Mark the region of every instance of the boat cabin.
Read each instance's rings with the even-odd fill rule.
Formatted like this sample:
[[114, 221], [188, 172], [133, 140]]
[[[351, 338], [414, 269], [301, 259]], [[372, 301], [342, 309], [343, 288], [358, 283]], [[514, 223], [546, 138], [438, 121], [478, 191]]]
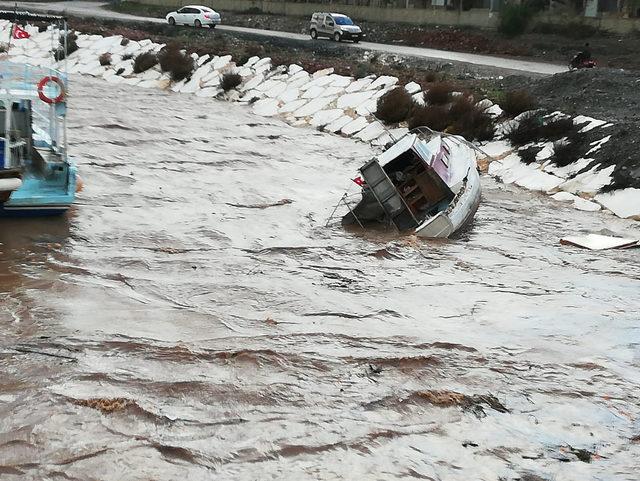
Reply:
[[450, 153], [440, 137], [436, 137], [427, 143], [412, 135], [405, 137], [406, 141], [399, 143], [378, 157], [378, 161], [382, 164], [384, 171], [390, 179], [412, 213], [418, 220], [422, 220], [446, 208], [450, 201], [454, 198], [454, 194], [445, 181], [449, 176], [448, 158]]
[[427, 140], [419, 133], [412, 133], [405, 136], [390, 148], [366, 164], [360, 169], [365, 185], [363, 191], [363, 201], [344, 218], [344, 223], [360, 222], [379, 222], [385, 218], [393, 223], [399, 231], [414, 229], [430, 217], [446, 209], [455, 196], [447, 184], [450, 177], [448, 148], [439, 135], [431, 135]]

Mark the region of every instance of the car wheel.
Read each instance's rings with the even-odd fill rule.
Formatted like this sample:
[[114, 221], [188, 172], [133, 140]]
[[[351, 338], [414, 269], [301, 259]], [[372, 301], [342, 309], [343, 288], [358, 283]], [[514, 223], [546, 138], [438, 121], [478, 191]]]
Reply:
[[359, 43], [360, 41], [361, 40], [357, 38], [352, 41], [355, 43]]
[[342, 38], [339, 32], [336, 32], [333, 37], [336, 42], [340, 42], [342, 39]]
[[176, 25], [176, 22], [174, 18], [173, 17], [169, 17], [168, 21], [169, 25], [174, 26]]
[[313, 40], [316, 40], [318, 38], [317, 31], [314, 29], [313, 29], [310, 31], [310, 35]]
[[194, 22], [194, 27], [197, 28], [201, 28], [202, 26], [202, 24], [200, 20], [196, 19]]
[[214, 29], [216, 26], [216, 24], [211, 24], [210, 27], [212, 29]]

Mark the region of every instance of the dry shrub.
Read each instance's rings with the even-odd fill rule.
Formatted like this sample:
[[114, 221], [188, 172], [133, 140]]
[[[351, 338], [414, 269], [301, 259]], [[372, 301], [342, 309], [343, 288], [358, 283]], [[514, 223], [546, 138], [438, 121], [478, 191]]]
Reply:
[[577, 132], [567, 137], [553, 143], [554, 153], [551, 159], [554, 164], [561, 167], [574, 163], [581, 158], [585, 151], [584, 142]]
[[100, 55], [98, 59], [101, 66], [104, 66], [111, 65], [112, 59], [112, 54], [107, 52]]
[[452, 102], [451, 106], [450, 111], [451, 116], [457, 119], [472, 112], [477, 109], [474, 103], [472, 98], [469, 96], [462, 95], [456, 97]]
[[127, 54], [126, 54], [122, 56], [122, 60], [125, 61], [123, 60], [128, 60], [133, 59], [133, 54], [131, 53]]
[[385, 123], [389, 124], [401, 122], [407, 119], [411, 114], [414, 103], [411, 94], [403, 87], [398, 87], [388, 92], [378, 99], [377, 104], [376, 117]]
[[133, 73], [141, 73], [148, 70], [153, 67], [158, 63], [158, 57], [155, 53], [149, 52], [144, 52], [135, 57], [133, 67]]
[[518, 150], [518, 153], [522, 162], [526, 164], [531, 164], [536, 162], [537, 154], [540, 152], [541, 148], [537, 147], [529, 147], [525, 149]]
[[550, 141], [558, 140], [562, 138], [573, 134], [577, 129], [571, 118], [565, 117], [560, 117], [545, 123], [541, 130], [541, 137]]
[[374, 67], [370, 63], [366, 62], [361, 62], [356, 65], [352, 76], [356, 79], [364, 78], [374, 73]]
[[537, 103], [531, 94], [525, 90], [515, 90], [513, 91], [508, 91], [505, 95], [503, 100], [499, 103], [501, 108], [503, 109], [505, 113], [511, 116], [516, 116], [524, 112], [536, 109]]
[[246, 45], [244, 49], [247, 55], [251, 57], [256, 56], [260, 57], [264, 57], [265, 55], [265, 48], [263, 45], [256, 43], [250, 43]]
[[428, 89], [423, 94], [425, 102], [431, 105], [443, 105], [451, 102], [453, 89], [452, 85], [447, 82], [438, 82], [430, 85]]
[[416, 106], [413, 111], [408, 123], [409, 129], [412, 129], [423, 126], [438, 131], [444, 131], [449, 125], [449, 109], [443, 105], [430, 105], [426, 106]]
[[445, 131], [449, 133], [462, 136], [468, 140], [491, 140], [494, 136], [494, 122], [490, 115], [486, 114], [483, 109], [476, 106], [471, 96], [462, 95], [455, 98], [450, 105], [440, 105], [416, 106], [409, 121], [409, 129], [424, 126], [437, 131]]
[[121, 46], [127, 46], [130, 42], [131, 41], [127, 38], [122, 38], [121, 42], [120, 43]]
[[433, 83], [438, 81], [439, 80], [439, 76], [437, 72], [432, 70], [427, 70], [424, 75], [424, 82], [427, 83]]
[[536, 111], [532, 111], [523, 115], [518, 125], [507, 132], [506, 137], [515, 145], [524, 145], [528, 143], [545, 140], [550, 141], [555, 141], [567, 137], [573, 138], [577, 143], [581, 142], [577, 127], [570, 118], [557, 118], [546, 121], [543, 117], [543, 113]]
[[449, 105], [431, 105], [420, 107], [415, 107], [413, 114], [409, 120], [409, 128], [424, 126], [433, 130], [442, 131], [461, 136], [468, 140], [489, 140], [493, 138], [494, 132], [494, 126], [493, 119], [480, 108], [475, 105], [471, 97], [460, 95]]
[[190, 76], [194, 69], [195, 63], [192, 57], [182, 52], [176, 44], [172, 44], [162, 49], [158, 57], [161, 69], [165, 72], [169, 72], [173, 81], [177, 82], [187, 78]]
[[541, 133], [543, 122], [541, 115], [537, 112], [530, 112], [522, 116], [517, 126], [510, 129], [506, 132], [507, 139], [514, 145], [522, 145], [539, 140], [541, 137]]
[[[249, 60], [251, 58], [256, 56], [261, 58], [266, 56], [265, 49], [263, 45], [255, 44], [251, 44], [246, 45], [241, 53], [234, 55], [234, 57], [238, 59], [236, 62], [237, 65], [245, 65]], [[289, 58], [289, 56], [285, 56], [288, 58], [281, 58], [278, 55], [272, 56], [272, 61], [274, 65], [282, 65], [287, 64], [294, 63], [293, 59]]]
[[54, 56], [55, 60], [60, 61], [79, 49], [77, 42], [77, 36], [74, 32], [69, 32], [66, 36], [66, 50], [65, 47], [65, 34], [61, 34], [59, 38], [59, 45], [54, 51]]
[[235, 88], [242, 83], [242, 78], [239, 74], [231, 73], [227, 73], [223, 75], [221, 82], [221, 87], [225, 92]]
[[482, 141], [494, 138], [494, 123], [492, 118], [482, 110], [474, 106], [474, 108], [456, 118], [450, 110], [450, 116], [454, 124], [450, 127], [449, 132], [457, 135], [461, 135], [468, 140], [478, 140]]

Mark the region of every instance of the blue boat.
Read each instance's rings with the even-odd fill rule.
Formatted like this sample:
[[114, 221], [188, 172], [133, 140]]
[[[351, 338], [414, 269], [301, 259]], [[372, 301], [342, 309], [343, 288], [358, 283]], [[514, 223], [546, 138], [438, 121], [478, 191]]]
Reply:
[[[66, 129], [66, 106], [67, 77], [63, 72], [53, 69], [16, 64], [6, 61], [0, 61], [0, 217], [13, 216], [43, 216], [64, 214], [74, 202], [77, 186], [76, 166], [68, 156]], [[57, 30], [66, 34], [66, 22], [64, 18], [29, 14], [17, 14], [21, 16], [27, 15], [35, 21], [44, 19], [58, 23]]]

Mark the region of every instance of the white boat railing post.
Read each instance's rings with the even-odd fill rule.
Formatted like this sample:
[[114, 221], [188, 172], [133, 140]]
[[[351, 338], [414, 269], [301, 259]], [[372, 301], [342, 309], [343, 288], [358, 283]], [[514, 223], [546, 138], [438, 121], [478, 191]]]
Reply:
[[4, 162], [6, 168], [11, 168], [12, 166], [11, 152], [10, 137], [11, 117], [10, 116], [11, 106], [10, 101], [8, 104], [8, 99], [3, 99], [2, 101], [5, 111], [5, 129], [4, 136], [5, 140], [4, 145]]
[[[62, 72], [65, 98], [63, 100], [66, 105], [67, 99], [68, 94], [69, 96], [68, 85], [67, 55], [66, 53], [67, 47], [68, 25], [66, 18], [63, 23], [65, 34], [65, 56], [64, 71]], [[65, 160], [67, 155], [68, 144], [66, 122], [66, 111], [62, 119], [63, 125], [63, 154]]]

